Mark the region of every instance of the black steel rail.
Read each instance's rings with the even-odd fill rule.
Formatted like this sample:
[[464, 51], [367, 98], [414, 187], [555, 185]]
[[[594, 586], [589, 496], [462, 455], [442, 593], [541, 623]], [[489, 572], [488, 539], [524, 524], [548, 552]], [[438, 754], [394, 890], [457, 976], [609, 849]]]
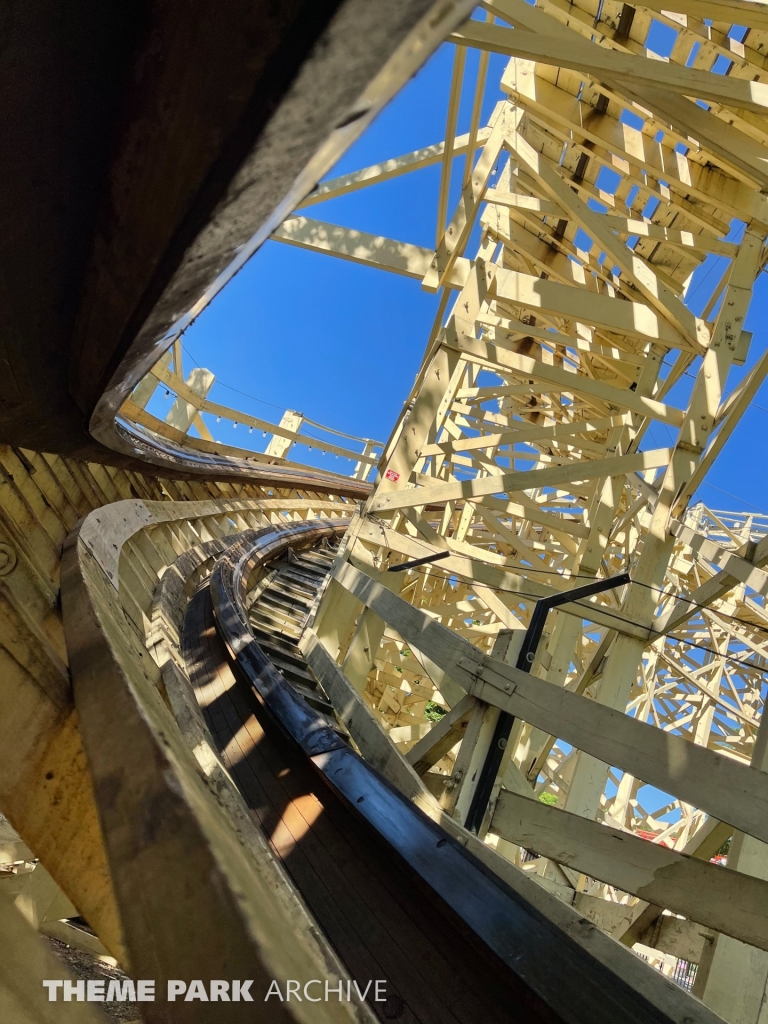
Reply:
[[467, 973], [475, 962], [492, 965], [494, 1024], [509, 1018], [518, 1023], [543, 1021], [573, 1024], [672, 1024], [711, 1024], [718, 1019], [705, 1006], [676, 989], [650, 968], [646, 986], [631, 984], [590, 951], [589, 946], [548, 919], [417, 808], [356, 753], [342, 734], [298, 693], [255, 640], [245, 603], [248, 579], [255, 565], [264, 563], [291, 544], [305, 545], [331, 532], [331, 528], [305, 523], [234, 543], [217, 564], [210, 581], [210, 592], [218, 633], [228, 649], [243, 690], [302, 754], [333, 795], [341, 800], [349, 817], [348, 828], [365, 828], [371, 843], [382, 844], [396, 869], [411, 881], [403, 898], [416, 918], [428, 906], [438, 909], [450, 940], [466, 951]]
[[371, 483], [344, 476], [315, 471], [308, 467], [274, 464], [239, 457], [200, 452], [191, 447], [181, 445], [146, 428], [118, 416], [110, 433], [112, 447], [122, 453], [163, 470], [172, 476], [181, 474], [251, 483], [266, 487], [272, 486], [308, 490], [321, 493], [338, 495], [356, 500], [365, 500], [372, 492], [373, 487]]

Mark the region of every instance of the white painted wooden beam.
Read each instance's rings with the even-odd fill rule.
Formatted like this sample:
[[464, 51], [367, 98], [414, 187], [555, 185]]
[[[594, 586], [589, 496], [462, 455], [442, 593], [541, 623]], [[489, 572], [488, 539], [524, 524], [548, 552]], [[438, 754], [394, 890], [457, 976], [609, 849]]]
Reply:
[[657, 905], [762, 949], [768, 949], [768, 881], [721, 867], [572, 813], [501, 790], [489, 830], [502, 838]]
[[402, 638], [427, 655], [473, 696], [564, 740], [609, 765], [613, 765], [705, 811], [764, 842], [768, 842], [768, 775], [626, 714], [490, 658], [419, 609], [394, 594], [348, 563], [335, 566], [332, 577], [364, 604], [397, 629]]

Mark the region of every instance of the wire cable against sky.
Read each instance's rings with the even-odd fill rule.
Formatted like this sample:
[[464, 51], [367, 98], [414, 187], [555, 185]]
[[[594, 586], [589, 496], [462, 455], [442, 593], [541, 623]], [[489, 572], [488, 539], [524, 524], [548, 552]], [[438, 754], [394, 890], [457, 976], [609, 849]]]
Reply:
[[[252, 400], [276, 409], [284, 410], [284, 406], [280, 406], [244, 392], [224, 382], [216, 376], [215, 382], [221, 386]], [[190, 359], [196, 367], [202, 369], [201, 365], [197, 362], [183, 342], [180, 343], [184, 352]]]
[[[352, 440], [361, 441], [383, 447], [383, 443], [370, 438], [360, 437], [321, 424], [307, 417], [303, 417], [303, 421], [323, 431]], [[278, 410], [285, 411], [285, 407], [267, 401], [245, 392], [215, 377], [215, 382], [221, 386], [251, 400]], [[201, 365], [196, 361], [182, 341], [182, 349], [196, 367], [202, 369]], [[307, 432], [307, 437], [313, 437], [317, 440], [323, 440]]]
[[[600, 615], [615, 619], [623, 624], [630, 624], [642, 629], [647, 629], [649, 634], [653, 634], [658, 638], [664, 637], [672, 642], [677, 643], [700, 650], [744, 667], [762, 670], [760, 665], [719, 652], [714, 649], [687, 639], [673, 636], [640, 623], [629, 620], [617, 614], [604, 606], [599, 606]], [[505, 588], [495, 587], [491, 585], [474, 582], [468, 585], [498, 593], [505, 593], [538, 601], [541, 596]], [[755, 630], [768, 633], [768, 629], [747, 622], [732, 616], [723, 615]], [[634, 584], [666, 594], [666, 592], [635, 580], [629, 580], [629, 585]], [[427, 576], [427, 572], [415, 568], [410, 571]], [[577, 601], [577, 605], [589, 610], [593, 607]], [[573, 575], [577, 578], [584, 578], [595, 579], [593, 577]], [[763, 656], [757, 656], [768, 662], [768, 655]]]
[[[754, 402], [750, 402], [748, 408], [749, 409], [757, 409], [764, 412], [768, 413], [768, 409]], [[698, 380], [697, 376], [693, 374], [686, 370], [683, 375], [690, 377], [691, 379]], [[726, 402], [729, 396], [730, 398], [730, 393], [723, 396], [722, 402]]]
[[768, 515], [768, 512], [761, 508], [747, 501], [720, 488], [715, 485], [705, 481], [698, 486], [703, 487], [708, 487], [717, 491], [727, 496], [748, 506], [763, 515]]
[[[681, 595], [675, 595], [670, 592], [636, 580], [630, 580], [631, 583], [667, 597], [671, 597], [678, 601], [688, 604], [696, 608], [712, 611], [711, 607], [697, 602]], [[519, 567], [523, 573], [535, 573], [549, 575], [557, 575], [571, 579], [595, 579], [595, 577], [586, 574], [568, 573], [558, 573], [553, 571], [524, 567]], [[768, 627], [757, 625], [724, 612], [715, 612], [722, 618], [726, 618], [754, 630], [768, 634]], [[487, 589], [495, 590], [501, 593], [520, 593], [520, 592], [503, 588], [496, 588], [490, 585], [472, 583], [471, 586], [481, 586]], [[522, 595], [520, 596], [536, 597], [536, 595]], [[446, 557], [451, 552], [446, 552], [442, 557]], [[405, 567], [409, 567], [407, 563], [403, 563]]]

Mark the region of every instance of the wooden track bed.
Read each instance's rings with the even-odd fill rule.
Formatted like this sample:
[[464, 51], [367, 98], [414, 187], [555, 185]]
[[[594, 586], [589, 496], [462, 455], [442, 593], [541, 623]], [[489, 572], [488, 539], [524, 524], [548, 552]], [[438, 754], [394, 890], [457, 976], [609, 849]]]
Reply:
[[521, 983], [516, 991], [499, 983], [497, 966], [475, 949], [463, 926], [435, 905], [406, 866], [387, 850], [369, 827], [354, 815], [314, 772], [300, 750], [282, 732], [251, 690], [235, 679], [225, 648], [216, 631], [208, 588], [200, 590], [190, 604], [184, 625], [183, 651], [189, 677], [196, 691], [205, 686], [213, 698], [204, 709], [207, 724], [229, 772], [318, 924], [361, 989], [369, 979], [385, 979], [388, 997], [385, 1003], [369, 1002], [382, 1021], [400, 1020], [404, 1024], [523, 1024], [556, 1020]]

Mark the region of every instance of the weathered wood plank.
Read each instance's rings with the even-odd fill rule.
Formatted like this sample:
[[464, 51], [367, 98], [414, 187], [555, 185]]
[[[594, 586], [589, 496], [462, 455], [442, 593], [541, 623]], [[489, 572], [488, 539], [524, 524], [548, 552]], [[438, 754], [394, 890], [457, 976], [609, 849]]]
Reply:
[[768, 775], [606, 706], [521, 671], [489, 657], [420, 610], [390, 592], [349, 564], [336, 567], [333, 577], [360, 600], [397, 629], [406, 641], [424, 652], [472, 695], [568, 742], [606, 763], [620, 768], [768, 843]]
[[678, 914], [762, 949], [768, 949], [768, 881], [724, 868], [571, 813], [503, 790], [499, 795], [490, 830], [507, 840]]

